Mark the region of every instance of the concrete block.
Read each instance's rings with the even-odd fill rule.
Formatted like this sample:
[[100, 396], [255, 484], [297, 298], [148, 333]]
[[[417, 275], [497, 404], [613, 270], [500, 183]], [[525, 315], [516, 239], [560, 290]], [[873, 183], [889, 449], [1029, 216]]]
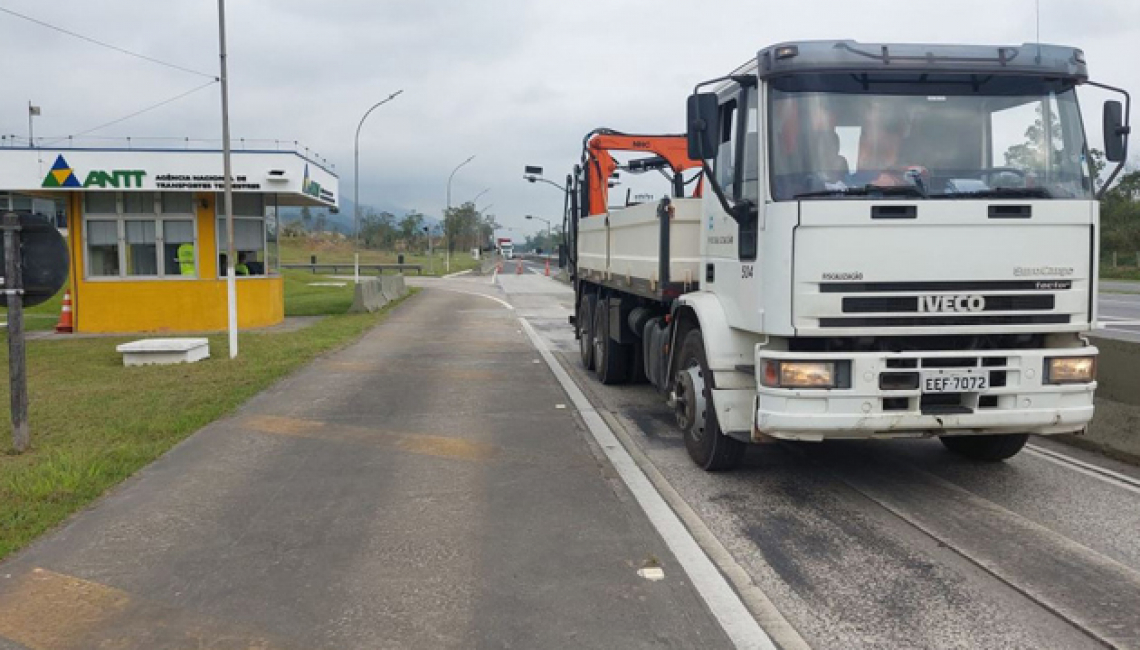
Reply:
[[160, 365], [186, 363], [193, 363], [209, 357], [209, 341], [205, 338], [162, 338], [158, 339], [145, 339], [116, 346], [117, 351], [123, 354], [123, 366]]
[[387, 276], [381, 276], [381, 290], [385, 298], [391, 302], [399, 299], [407, 294], [407, 288], [403, 274]]
[[386, 305], [389, 301], [382, 290], [382, 277], [361, 278], [360, 283], [356, 284], [353, 303], [349, 310], [350, 313], [371, 313], [377, 311]]

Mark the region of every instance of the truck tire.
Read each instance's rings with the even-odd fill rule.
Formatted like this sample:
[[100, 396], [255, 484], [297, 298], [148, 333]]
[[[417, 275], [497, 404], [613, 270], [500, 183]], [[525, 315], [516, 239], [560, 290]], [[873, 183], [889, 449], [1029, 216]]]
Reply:
[[1024, 447], [1028, 440], [1028, 434], [1000, 434], [994, 435], [959, 436], [946, 436], [939, 438], [944, 446], [951, 451], [971, 459], [988, 462], [997, 462], [1006, 460], [1014, 456]]
[[578, 328], [578, 334], [580, 351], [583, 367], [588, 371], [594, 370], [595, 365], [594, 352], [594, 308], [596, 304], [596, 296], [583, 292], [579, 306], [579, 310], [576, 323]]
[[597, 378], [605, 385], [614, 385], [623, 383], [627, 380], [630, 363], [630, 346], [619, 344], [610, 337], [609, 327], [610, 319], [608, 299], [601, 299], [594, 306], [595, 315], [593, 328], [595, 340], [594, 359]]
[[740, 464], [746, 451], [746, 443], [724, 435], [720, 427], [712, 400], [711, 387], [706, 379], [711, 377], [700, 330], [694, 329], [687, 334], [681, 347], [674, 384], [674, 406], [679, 426], [683, 431], [686, 448], [693, 461], [704, 470], [712, 472], [732, 469]]

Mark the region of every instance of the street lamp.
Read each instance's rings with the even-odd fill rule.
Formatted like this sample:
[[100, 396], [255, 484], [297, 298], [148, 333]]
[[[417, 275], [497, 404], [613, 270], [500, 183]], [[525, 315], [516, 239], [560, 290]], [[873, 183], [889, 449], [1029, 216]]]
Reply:
[[[454, 168], [449, 177], [447, 187], [447, 210], [450, 211], [451, 207], [451, 184], [453, 178], [459, 169], [471, 162], [476, 156], [472, 155]], [[446, 249], [446, 270], [450, 274], [450, 240], [446, 223], [447, 214], [445, 213], [444, 221], [445, 225], [444, 229]]]
[[524, 179], [531, 183], [542, 182], [552, 186], [564, 193], [568, 193], [569, 190], [548, 179], [542, 178], [543, 168], [538, 166], [528, 166], [530, 165], [524, 167]]
[[358, 125], [355, 136], [354, 161], [354, 238], [359, 245], [359, 227], [360, 215], [359, 192], [359, 137], [362, 126], [369, 115], [377, 108], [395, 98], [403, 92], [402, 88], [385, 99], [377, 103], [365, 112]]
[[491, 188], [485, 188], [476, 195], [471, 201], [473, 205], [477, 203], [478, 199], [485, 194], [490, 191]]
[[[553, 241], [551, 229], [552, 227], [551, 221], [540, 217], [536, 217], [528, 214], [524, 217], [528, 220], [532, 219], [542, 221], [547, 224], [548, 232], [548, 246], [553, 246]], [[545, 256], [550, 257], [549, 247]]]

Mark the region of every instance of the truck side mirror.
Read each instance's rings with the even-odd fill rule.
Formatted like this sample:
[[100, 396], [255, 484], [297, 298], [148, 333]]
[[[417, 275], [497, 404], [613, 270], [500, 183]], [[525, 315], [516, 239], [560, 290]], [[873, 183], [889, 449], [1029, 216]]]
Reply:
[[688, 156], [695, 160], [704, 160], [715, 158], [717, 146], [716, 139], [719, 132], [717, 121], [719, 107], [717, 95], [713, 93], [695, 93], [688, 98], [687, 109], [687, 120]]
[[1125, 160], [1127, 149], [1127, 141], [1130, 129], [1123, 124], [1123, 110], [1121, 102], [1113, 100], [1105, 101], [1103, 118], [1105, 157], [1109, 162], [1120, 162]]

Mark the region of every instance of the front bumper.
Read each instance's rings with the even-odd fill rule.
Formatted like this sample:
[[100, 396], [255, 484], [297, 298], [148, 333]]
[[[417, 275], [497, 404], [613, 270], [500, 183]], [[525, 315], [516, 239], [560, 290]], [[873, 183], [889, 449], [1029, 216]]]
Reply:
[[[1041, 383], [1046, 357], [1097, 355], [1097, 348], [1088, 346], [1082, 348], [888, 353], [779, 353], [757, 348], [756, 368], [762, 368], [762, 359], [813, 361], [845, 360], [851, 363], [850, 388], [819, 390], [767, 388], [758, 381], [752, 437], [756, 441], [767, 437], [796, 440], [923, 437], [927, 436], [1020, 433], [1047, 435], [1078, 432], [1085, 428], [1093, 416], [1096, 383], [1055, 385]], [[919, 390], [881, 390], [880, 375], [884, 372], [920, 372], [941, 367], [959, 368], [972, 367], [989, 375], [989, 388], [981, 392], [928, 395]]]

